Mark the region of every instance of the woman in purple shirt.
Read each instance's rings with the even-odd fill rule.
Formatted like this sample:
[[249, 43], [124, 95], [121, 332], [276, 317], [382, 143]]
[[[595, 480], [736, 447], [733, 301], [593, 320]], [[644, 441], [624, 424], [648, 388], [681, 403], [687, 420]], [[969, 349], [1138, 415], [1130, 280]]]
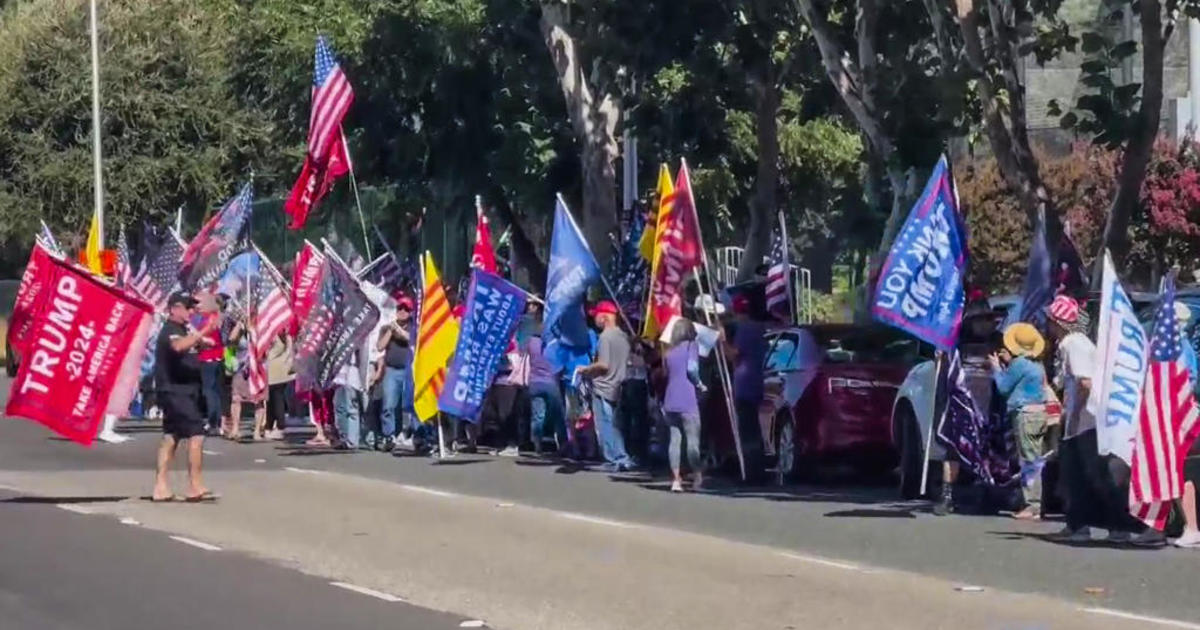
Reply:
[[689, 320], [679, 319], [672, 330], [670, 348], [663, 357], [668, 379], [662, 407], [670, 432], [668, 457], [673, 476], [671, 492], [684, 492], [681, 471], [681, 440], [686, 439], [687, 456], [689, 465], [693, 473], [693, 489], [697, 491], [701, 487], [703, 479], [700, 457], [700, 419], [697, 396], [697, 388], [704, 389], [699, 377], [698, 350], [695, 328]]

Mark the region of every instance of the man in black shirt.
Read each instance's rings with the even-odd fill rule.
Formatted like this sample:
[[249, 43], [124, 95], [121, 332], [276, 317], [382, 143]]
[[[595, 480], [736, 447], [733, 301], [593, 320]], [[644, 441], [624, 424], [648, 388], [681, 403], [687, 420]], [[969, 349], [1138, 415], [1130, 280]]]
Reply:
[[189, 466], [189, 489], [185, 501], [194, 502], [215, 500], [216, 496], [207, 490], [202, 481], [202, 449], [205, 432], [205, 418], [200, 409], [200, 363], [194, 350], [219, 322], [217, 318], [210, 318], [200, 330], [190, 329], [188, 322], [197, 301], [187, 292], [175, 292], [168, 300], [168, 315], [155, 346], [155, 375], [158, 403], [163, 413], [163, 440], [158, 451], [156, 477], [152, 500], [156, 502], [175, 500], [167, 476], [178, 442], [187, 440]]

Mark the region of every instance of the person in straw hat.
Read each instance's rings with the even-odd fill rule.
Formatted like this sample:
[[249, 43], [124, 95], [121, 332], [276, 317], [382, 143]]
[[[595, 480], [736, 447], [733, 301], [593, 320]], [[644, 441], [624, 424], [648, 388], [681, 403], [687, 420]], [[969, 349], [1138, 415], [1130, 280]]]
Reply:
[[[1045, 340], [1035, 327], [1027, 323], [1017, 323], [1009, 326], [1003, 333], [1003, 347], [1009, 359], [1007, 366], [1002, 365], [1001, 358], [996, 354], [989, 355], [994, 380], [1000, 395], [1005, 396], [1007, 417], [1012, 426], [1022, 470], [1033, 470], [1045, 455], [1044, 447], [1048, 424], [1045, 408], [1045, 395], [1046, 375], [1044, 366], [1039, 360], [1045, 349]], [[1041, 515], [1041, 490], [1040, 473], [1035, 473], [1031, 482], [1022, 483], [1025, 507], [1014, 516], [1023, 520], [1038, 520]]]

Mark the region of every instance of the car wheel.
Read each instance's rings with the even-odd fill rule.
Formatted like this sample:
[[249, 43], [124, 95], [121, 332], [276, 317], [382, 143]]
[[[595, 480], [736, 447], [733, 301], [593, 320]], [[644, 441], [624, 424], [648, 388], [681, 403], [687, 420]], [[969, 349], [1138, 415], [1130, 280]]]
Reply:
[[796, 448], [794, 423], [785, 420], [780, 428], [776, 445], [776, 454], [777, 458], [776, 469], [776, 483], [781, 486], [785, 484], [795, 476], [796, 468]]
[[909, 500], [919, 498], [920, 494], [921, 474], [921, 467], [924, 462], [920, 434], [915, 417], [908, 405], [902, 405], [898, 411], [896, 421], [900, 442], [898, 449], [900, 454], [899, 477], [899, 492], [902, 499]]

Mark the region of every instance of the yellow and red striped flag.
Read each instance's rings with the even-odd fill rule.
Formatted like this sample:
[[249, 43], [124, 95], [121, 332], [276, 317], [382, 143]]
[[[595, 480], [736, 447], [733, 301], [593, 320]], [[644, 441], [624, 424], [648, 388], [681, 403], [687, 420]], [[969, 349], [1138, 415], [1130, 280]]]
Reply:
[[455, 351], [459, 332], [459, 321], [454, 317], [439, 274], [428, 251], [424, 256], [423, 271], [423, 288], [418, 337], [414, 362], [414, 410], [423, 423], [433, 419], [438, 411], [437, 401], [445, 382], [447, 365]]
[[[663, 245], [667, 237], [667, 228], [671, 218], [675, 197], [674, 188], [669, 169], [666, 164], [661, 164], [657, 185], [658, 209], [653, 226], [648, 225], [643, 235], [643, 241], [647, 241], [646, 234], [650, 235], [650, 248], [652, 252], [652, 257], [648, 257], [651, 262], [651, 279], [658, 276]], [[647, 308], [642, 335], [644, 338], [654, 340], [658, 338], [662, 328], [667, 322], [657, 322], [652, 299], [647, 301]]]

